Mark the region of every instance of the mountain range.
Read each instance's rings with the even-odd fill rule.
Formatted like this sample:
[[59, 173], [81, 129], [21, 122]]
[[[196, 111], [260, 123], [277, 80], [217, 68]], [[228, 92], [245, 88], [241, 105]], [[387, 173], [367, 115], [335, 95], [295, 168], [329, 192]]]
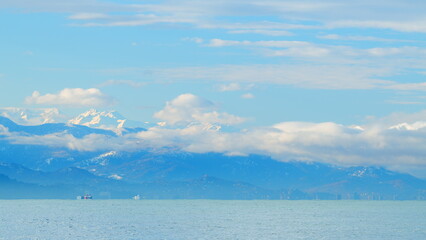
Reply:
[[115, 131], [113, 132], [119, 133], [128, 129], [135, 129], [146, 128], [154, 126], [155, 124], [147, 122], [133, 121], [126, 118], [116, 111], [98, 111], [93, 108], [74, 117], [67, 116], [55, 108], [44, 108], [36, 109], [14, 108], [10, 107], [8, 108], [0, 108], [0, 116], [7, 118], [23, 126], [31, 126], [40, 125], [48, 123], [61, 123], [69, 125], [79, 125], [94, 128]]
[[[192, 153], [170, 148], [156, 149], [144, 149], [136, 151], [79, 151], [64, 147], [39, 144], [16, 143], [0, 133], [0, 198], [70, 198], [86, 193], [91, 193], [97, 198], [129, 198], [137, 194], [144, 198], [198, 198], [223, 199], [426, 199], [426, 181], [407, 174], [395, 172], [376, 166], [341, 167], [315, 162], [302, 162], [289, 159], [285, 162], [259, 155], [239, 156], [228, 156], [218, 153]], [[0, 117], [0, 125], [7, 129], [9, 133], [17, 133], [27, 136], [39, 136], [64, 132], [78, 138], [93, 134], [113, 137], [123, 133], [114, 130], [121, 127], [128, 132], [146, 131], [140, 126], [124, 128], [125, 119], [113, 112], [99, 114], [94, 109], [66, 123], [49, 123], [27, 126], [18, 124], [6, 117]], [[108, 121], [122, 124], [114, 129], [107, 129]]]

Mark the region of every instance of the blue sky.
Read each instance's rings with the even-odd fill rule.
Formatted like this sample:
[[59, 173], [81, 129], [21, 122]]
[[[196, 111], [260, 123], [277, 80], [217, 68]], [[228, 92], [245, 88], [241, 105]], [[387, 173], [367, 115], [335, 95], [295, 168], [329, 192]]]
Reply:
[[[401, 1], [363, 1], [355, 3], [340, 1], [221, 1], [213, 3], [198, 1], [116, 1], [77, 1], [70, 4], [66, 1], [11, 1], [1, 3], [1, 56], [2, 106], [36, 107], [24, 103], [24, 99], [36, 90], [43, 94], [56, 93], [65, 88], [97, 88], [117, 100], [113, 106], [100, 106], [106, 109], [116, 109], [129, 118], [140, 120], [152, 120], [153, 113], [161, 108], [166, 101], [184, 93], [191, 93], [219, 103], [221, 109], [253, 119], [249, 124], [262, 125], [283, 121], [334, 121], [347, 124], [361, 124], [366, 116], [385, 116], [394, 112], [419, 112], [424, 108], [423, 86], [410, 86], [405, 84], [422, 84], [425, 77], [425, 29], [422, 24], [426, 21], [421, 13], [425, 6], [421, 1], [408, 3]], [[55, 106], [73, 113], [81, 110], [67, 106]], [[235, 85], [226, 92], [220, 89], [231, 83]], [[246, 77], [245, 72], [250, 70], [256, 72]], [[42, 107], [53, 106], [45, 103]]]
[[[411, 126], [425, 120], [426, 62], [426, 5], [425, 1], [381, 0], [368, 1], [306, 0], [302, 1], [274, 0], [189, 1], [185, 0], [155, 1], [49, 0], [32, 1], [26, 0], [0, 1], [0, 56], [0, 107], [17, 107], [32, 108], [55, 107], [72, 116], [90, 108], [117, 110], [129, 119], [154, 122], [172, 118], [157, 114], [185, 93], [214, 105], [214, 112], [228, 115], [214, 123], [228, 124], [240, 129], [254, 129], [290, 121], [319, 124], [329, 122], [346, 126], [358, 125], [367, 126], [380, 124], [384, 129], [403, 123]], [[187, 112], [198, 108], [186, 107]]]

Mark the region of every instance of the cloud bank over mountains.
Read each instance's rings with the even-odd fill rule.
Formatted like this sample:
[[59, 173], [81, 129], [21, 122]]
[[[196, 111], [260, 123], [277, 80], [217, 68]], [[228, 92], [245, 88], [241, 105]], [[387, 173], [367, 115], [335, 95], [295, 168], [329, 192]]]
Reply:
[[[221, 125], [236, 125], [243, 122], [244, 118], [218, 111], [218, 107], [213, 102], [192, 94], [183, 94], [168, 102], [163, 109], [155, 113], [155, 117], [160, 120], [159, 124], [150, 126], [146, 129], [114, 136], [99, 134], [91, 134], [81, 137], [77, 137], [65, 131], [44, 135], [34, 135], [27, 133], [9, 131], [8, 127], [0, 125], [1, 136], [14, 144], [22, 144], [43, 145], [80, 151], [134, 151], [165, 148], [197, 153], [215, 152], [230, 155], [246, 155], [255, 154], [266, 155], [282, 161], [296, 160], [303, 161], [315, 161], [344, 166], [361, 165], [383, 166], [398, 170], [407, 171], [417, 168], [426, 169], [426, 162], [424, 158], [426, 151], [426, 121], [422, 121], [426, 116], [426, 112], [422, 112], [411, 115], [398, 114], [384, 118], [372, 120], [368, 123], [361, 126], [347, 126], [331, 122], [316, 123], [308, 122], [282, 122], [270, 126], [256, 127], [229, 132], [221, 129]], [[78, 124], [93, 121], [106, 122], [100, 118], [110, 118], [114, 120], [126, 121], [123, 117], [112, 113], [103, 113], [92, 110], [83, 116], [93, 116], [91, 120], [87, 122], [69, 122]], [[94, 125], [85, 125], [93, 127], [104, 128], [102, 124]], [[2, 114], [16, 120], [12, 115]], [[119, 124], [115, 128], [124, 127]], [[402, 120], [407, 122], [398, 122]]]

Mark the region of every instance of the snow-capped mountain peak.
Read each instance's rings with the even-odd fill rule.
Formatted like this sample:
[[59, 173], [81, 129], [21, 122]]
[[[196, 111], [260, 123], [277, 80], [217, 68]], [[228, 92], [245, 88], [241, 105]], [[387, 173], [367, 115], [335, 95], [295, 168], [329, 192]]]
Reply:
[[102, 129], [111, 130], [115, 132], [120, 135], [121, 135], [123, 131], [127, 131], [130, 128], [149, 128], [152, 124], [141, 122], [129, 120], [122, 116], [121, 114], [114, 110], [110, 111], [99, 111], [92, 109], [83, 113], [72, 119], [68, 120], [68, 124], [78, 125], [82, 125], [93, 128], [98, 128]]
[[114, 129], [123, 128], [126, 121], [127, 121], [122, 115], [115, 111], [105, 111], [101, 112], [94, 109], [90, 109], [92, 110], [87, 111], [68, 121], [69, 124], [82, 125], [90, 127], [108, 129]]
[[40, 108], [30, 109], [22, 108], [8, 107], [6, 108], [0, 108], [0, 117], [4, 117], [9, 119], [19, 125], [30, 126], [34, 126], [49, 123], [65, 123], [69, 125], [82, 125], [87, 127], [114, 131], [120, 135], [124, 132], [136, 132], [156, 125], [148, 122], [143, 122], [128, 120], [115, 110], [109, 111], [98, 111], [95, 109], [91, 109], [71, 119], [56, 108]]

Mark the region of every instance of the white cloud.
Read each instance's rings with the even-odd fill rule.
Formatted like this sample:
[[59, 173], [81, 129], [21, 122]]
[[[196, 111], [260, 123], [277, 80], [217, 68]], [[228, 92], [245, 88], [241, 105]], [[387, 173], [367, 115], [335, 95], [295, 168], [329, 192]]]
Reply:
[[152, 71], [152, 76], [158, 79], [163, 79], [169, 81], [183, 81], [192, 80], [217, 81], [242, 84], [256, 84], [260, 83], [269, 84], [291, 85], [304, 88], [335, 89], [367, 89], [382, 88], [395, 82], [380, 79], [381, 77], [390, 75], [396, 69], [390, 69], [378, 66], [360, 66], [345, 64], [324, 63], [313, 64], [278, 64], [236, 65], [226, 65], [210, 67], [198, 67], [176, 68], [164, 69]]
[[130, 12], [134, 11], [134, 7], [129, 5], [119, 4], [95, 0], [75, 0], [71, 2], [64, 0], [41, 0], [37, 1], [27, 0], [16, 0], [12, 1], [0, 1], [0, 8], [18, 8], [23, 9], [27, 12], [43, 12], [66, 13], [79, 13], [83, 12], [88, 13], [97, 12], [95, 13], [119, 11], [120, 12]]
[[257, 154], [267, 155], [282, 161], [294, 160], [307, 161], [316, 161], [345, 166], [356, 165], [375, 165], [391, 167], [402, 166], [406, 168], [417, 166], [426, 167], [426, 162], [424, 158], [426, 139], [426, 122], [407, 123], [389, 127], [378, 125], [368, 125], [360, 127], [346, 126], [330, 122], [320, 123], [298, 122], [283, 122], [269, 127], [259, 128], [230, 133], [218, 131], [199, 124], [188, 125], [182, 128], [174, 128], [154, 127], [140, 133], [114, 137], [94, 134], [88, 135], [82, 138], [76, 138], [66, 133], [59, 133], [40, 136], [32, 136], [15, 134], [11, 135], [6, 129], [0, 127], [1, 131], [7, 133], [7, 139], [16, 144], [25, 144], [46, 145], [54, 147], [66, 147], [73, 150], [82, 151], [112, 150], [125, 151], [134, 151], [144, 149], [170, 147], [196, 153], [217, 152], [231, 155], [236, 153], [240, 155]]
[[[313, 58], [329, 56], [330, 57], [327, 61], [334, 59], [344, 58], [347, 61], [351, 61], [356, 62], [357, 58], [363, 57], [365, 58], [364, 63], [370, 57], [389, 57], [394, 56], [399, 58], [407, 56], [417, 59], [425, 54], [426, 54], [426, 49], [424, 48], [409, 46], [389, 47], [385, 48], [381, 47], [377, 47], [364, 49], [359, 49], [346, 46], [342, 46], [319, 44], [309, 42], [301, 41], [240, 41], [217, 39], [211, 39], [209, 43], [205, 46], [212, 47], [246, 47], [263, 49], [262, 53], [266, 56], [279, 56], [302, 57], [300, 58], [309, 57], [313, 57]], [[339, 35], [328, 35], [327, 39], [339, 39]]]
[[190, 17], [178, 16], [170, 16], [151, 14], [143, 14], [139, 13], [132, 16], [121, 16], [111, 15], [103, 17], [101, 22], [87, 22], [75, 24], [73, 26], [93, 27], [97, 27], [101, 26], [108, 27], [117, 27], [134, 26], [138, 26], [158, 24], [177, 24], [194, 23], [196, 20]]
[[[136, 26], [161, 23], [174, 24], [190, 24], [199, 28], [217, 28], [239, 30], [261, 30], [266, 29], [283, 30], [299, 28], [319, 28], [326, 29], [355, 27], [360, 28], [370, 28], [391, 29], [397, 31], [426, 32], [426, 17], [424, 17], [425, 2], [420, 0], [406, 1], [402, 0], [382, 1], [369, 1], [365, 0], [353, 1], [329, 0], [321, 2], [313, 0], [298, 1], [286, 0], [272, 0], [268, 1], [254, 0], [239, 0], [227, 1], [223, 0], [207, 1], [171, 0], [151, 2], [125, 3], [116, 3], [91, 0], [87, 1], [77, 0], [71, 2], [63, 0], [44, 0], [40, 1], [17, 0], [0, 2], [0, 8], [20, 8], [29, 11], [36, 11], [70, 13], [71, 20], [80, 21], [83, 26]], [[222, 18], [228, 16], [239, 16], [238, 22], [230, 20], [226, 21]], [[254, 22], [240, 20], [255, 17], [260, 21]], [[270, 18], [282, 20], [271, 25]]]
[[204, 39], [198, 37], [194, 37], [190, 38], [189, 37], [181, 39], [184, 41], [194, 42], [200, 44], [204, 42]]
[[57, 133], [42, 135], [21, 135], [17, 133], [10, 134], [7, 139], [11, 141], [14, 144], [19, 144], [42, 145], [53, 147], [61, 148], [65, 147], [71, 150], [82, 151], [88, 151], [111, 150], [111, 149], [119, 151], [134, 151], [140, 149], [144, 149], [149, 146], [145, 144], [139, 139], [132, 138], [132, 135], [117, 137], [115, 137], [97, 134], [90, 134], [78, 139], [72, 135], [65, 132], [59, 132]]
[[229, 33], [234, 34], [258, 34], [270, 36], [293, 36], [294, 34], [288, 31], [282, 30], [276, 30], [258, 29], [245, 29], [243, 30], [233, 30], [229, 31]]
[[75, 107], [93, 107], [108, 106], [113, 104], [114, 100], [109, 96], [103, 93], [99, 89], [93, 88], [88, 89], [76, 88], [66, 88], [55, 94], [49, 94], [41, 95], [38, 91], [34, 91], [32, 95], [26, 98], [25, 101], [28, 104], [56, 105], [59, 105]]
[[390, 89], [399, 90], [422, 91], [426, 91], [426, 82], [422, 82], [420, 83], [400, 83], [391, 85], [386, 88]]
[[369, 28], [388, 29], [403, 32], [417, 32], [426, 33], [426, 18], [420, 19], [414, 20], [409, 20], [401, 19], [400, 21], [390, 20], [337, 20], [328, 24], [328, 28]]
[[385, 102], [393, 104], [406, 105], [421, 105], [425, 104], [424, 102], [414, 101], [397, 101], [392, 100], [388, 101]]
[[326, 34], [328, 35], [323, 35], [317, 36], [317, 38], [322, 39], [334, 40], [353, 41], [364, 41], [383, 42], [416, 42], [411, 40], [397, 39], [391, 39], [383, 38], [368, 36], [357, 36], [349, 35], [349, 36], [334, 34]]
[[326, 48], [317, 47], [313, 46], [308, 46], [310, 47], [305, 47], [291, 48], [283, 50], [279, 50], [267, 51], [265, 52], [267, 55], [276, 57], [278, 56], [299, 57], [314, 57], [314, 58], [326, 56], [330, 54], [330, 50]]
[[266, 128], [260, 128], [234, 133], [227, 133], [205, 129], [198, 125], [177, 129], [153, 128], [146, 132], [142, 132], [137, 135], [153, 147], [173, 146], [186, 151], [201, 153], [214, 152], [229, 154], [239, 153], [240, 155], [255, 154], [268, 155], [283, 161], [293, 160], [308, 161], [316, 161], [339, 165], [376, 165], [396, 168], [396, 166], [414, 167], [419, 166], [426, 167], [426, 162], [423, 157], [426, 152], [424, 145], [426, 141], [426, 128], [422, 127], [414, 130], [381, 128], [374, 126], [365, 126], [364, 131], [359, 127], [345, 126], [334, 123], [285, 122]]
[[[249, 22], [225, 22], [227, 23], [219, 22], [199, 22], [197, 26], [201, 28], [214, 29], [224, 29], [230, 31], [245, 31], [245, 30], [249, 31], [253, 30], [254, 31], [276, 31], [299, 30], [313, 30], [324, 29], [324, 26], [314, 25], [308, 25], [300, 23], [292, 24], [284, 22], [263, 21], [259, 22], [247, 21]], [[266, 33], [261, 35], [267, 35]]]
[[251, 89], [256, 86], [253, 84], [248, 84], [234, 83], [231, 83], [227, 84], [222, 84], [218, 86], [219, 91], [223, 92], [232, 91], [250, 90]]
[[215, 47], [236, 46], [250, 46], [261, 47], [282, 48], [297, 47], [310, 46], [311, 44], [307, 42], [299, 41], [237, 41], [229, 40], [217, 39], [213, 39], [209, 41], [211, 42], [206, 46]]
[[246, 99], [252, 99], [256, 97], [252, 94], [250, 93], [246, 93], [242, 95], [241, 94], [241, 98]]
[[[347, 47], [330, 48], [328, 56], [319, 57], [321, 52], [316, 56], [315, 51], [304, 53], [306, 57], [298, 56], [302, 61], [293, 61], [288, 63], [278, 64], [216, 65], [211, 66], [166, 68], [133, 68], [113, 69], [105, 70], [110, 74], [128, 74], [136, 76], [142, 75], [151, 80], [162, 82], [206, 81], [216, 83], [219, 91], [242, 90], [248, 91], [253, 84], [259, 85], [266, 84], [290, 85], [302, 88], [331, 89], [377, 89], [421, 91], [426, 91], [422, 83], [410, 82], [408, 76], [404, 83], [399, 83], [401, 76], [409, 73], [422, 75], [426, 60], [422, 57], [426, 53], [426, 49], [407, 47], [399, 47], [399, 55], [395, 55], [395, 49], [382, 48], [373, 50], [369, 49], [362, 49], [358, 50]], [[273, 54], [281, 48], [276, 50], [263, 53]], [[313, 56], [308, 57], [309, 53]]]
[[129, 80], [108, 80], [98, 85], [100, 87], [110, 86], [119, 85], [124, 85], [136, 88], [142, 87], [143, 86], [147, 84], [144, 82], [140, 82]]
[[69, 16], [69, 19], [78, 20], [85, 20], [102, 19], [108, 18], [110, 17], [106, 14], [100, 13], [79, 13]]
[[242, 123], [245, 119], [226, 113], [222, 113], [215, 111], [215, 105], [211, 102], [207, 100], [192, 94], [182, 94], [177, 97], [171, 101], [167, 102], [163, 110], [155, 113], [154, 117], [160, 119], [164, 121], [170, 125], [184, 125], [192, 123], [214, 124], [233, 125]]
[[376, 127], [379, 126], [382, 128], [390, 128], [399, 124], [404, 123], [414, 123], [420, 121], [424, 121], [426, 118], [426, 110], [424, 110], [419, 112], [413, 113], [409, 113], [397, 112], [381, 118], [369, 117], [366, 119], [368, 122], [368, 126]]
[[386, 89], [399, 90], [403, 88], [414, 88], [421, 85], [414, 83], [406, 82], [402, 85], [398, 83], [401, 75], [416, 74], [422, 74], [426, 61], [424, 57], [426, 49], [421, 47], [408, 46], [388, 47], [354, 48], [355, 47], [319, 44], [301, 41], [241, 41], [217, 39], [213, 39], [200, 45], [211, 47], [241, 47], [265, 57], [277, 57], [292, 58], [289, 64], [228, 65], [205, 67], [184, 67], [177, 69], [159, 69], [151, 71], [150, 78], [174, 81], [181, 79], [190, 79], [226, 82], [221, 89], [225, 92], [227, 88], [238, 89], [238, 84], [251, 83], [288, 84], [304, 88], [345, 89]]
[[366, 50], [366, 51], [369, 55], [374, 56], [385, 57], [395, 55], [408, 55], [415, 56], [421, 54], [425, 54], [426, 50], [416, 47], [394, 47], [390, 48], [371, 48]]
[[241, 85], [238, 83], [232, 83], [228, 84], [224, 84], [219, 86], [219, 90], [223, 92], [228, 91], [238, 91], [242, 89]]

